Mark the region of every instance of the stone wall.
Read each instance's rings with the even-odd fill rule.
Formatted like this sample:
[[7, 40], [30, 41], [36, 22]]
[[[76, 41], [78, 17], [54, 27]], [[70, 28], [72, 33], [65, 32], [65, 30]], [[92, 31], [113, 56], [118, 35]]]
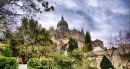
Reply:
[[[101, 62], [103, 56], [106, 55], [108, 57], [108, 59], [110, 59], [115, 68], [117, 68], [121, 64], [121, 66], [126, 66], [127, 63], [129, 59], [130, 60], [130, 56], [125, 56], [124, 58], [123, 56], [119, 55], [122, 54], [123, 51], [120, 48], [118, 48], [113, 52], [113, 56], [110, 58], [108, 55], [106, 55], [106, 52], [104, 50], [94, 51], [94, 54], [96, 54], [98, 56], [92, 57], [92, 59], [93, 61], [91, 66], [97, 67], [100, 68], [100, 62]], [[108, 53], [110, 55], [112, 54], [112, 49], [108, 49]], [[126, 50], [128, 50], [127, 47]], [[113, 58], [111, 59], [111, 58]], [[97, 59], [95, 60], [95, 59]], [[95, 65], [96, 64], [96, 65]], [[130, 66], [129, 67], [130, 67]]]

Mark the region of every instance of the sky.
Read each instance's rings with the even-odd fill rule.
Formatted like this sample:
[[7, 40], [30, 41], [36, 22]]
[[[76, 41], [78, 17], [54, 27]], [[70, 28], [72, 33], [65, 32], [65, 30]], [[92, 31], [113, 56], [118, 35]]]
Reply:
[[[119, 31], [122, 30], [122, 31], [126, 30], [130, 30], [130, 0], [44, 0], [49, 2], [49, 5], [53, 5], [55, 9], [54, 11], [44, 12], [40, 14], [35, 14], [38, 16], [34, 19], [38, 20], [38, 21], [44, 28], [49, 29], [50, 26], [52, 26], [56, 29], [57, 28], [57, 24], [61, 19], [62, 13], [64, 17], [64, 19], [68, 24], [70, 30], [74, 29], [74, 28], [80, 31], [83, 27], [84, 31], [84, 34], [87, 31], [89, 31], [91, 35], [91, 39], [94, 40], [99, 39], [103, 41], [105, 47], [109, 47], [110, 45], [108, 43], [109, 38], [112, 36], [118, 35]], [[24, 13], [21, 11], [19, 11], [19, 13]], [[41, 9], [44, 11], [44, 8]]]
[[[57, 24], [61, 19], [63, 13], [64, 19], [68, 24], [69, 29], [71, 30], [75, 28], [76, 29], [80, 31], [81, 31], [82, 27], [84, 30], [84, 34], [87, 30], [88, 31], [90, 32], [92, 41], [98, 39], [103, 41], [105, 47], [111, 47], [108, 43], [108, 41], [112, 35], [113, 36], [118, 35], [120, 30], [124, 31], [125, 30], [130, 30], [130, 0], [44, 0], [49, 2], [49, 5], [53, 5], [55, 9], [54, 11], [44, 12], [44, 8], [42, 8], [43, 12], [44, 13], [38, 14], [36, 14], [37, 17], [35, 18], [44, 28], [49, 29], [50, 26], [53, 26], [55, 30], [57, 28]], [[19, 13], [24, 13], [21, 11], [19, 11]], [[20, 22], [21, 24], [21, 21]]]
[[61, 19], [62, 13], [66, 22], [67, 20], [68, 26], [69, 24], [69, 29], [73, 29], [74, 28], [80, 31], [83, 27], [84, 31], [89, 31], [91, 35], [91, 38], [92, 40], [99, 39], [103, 41], [105, 47], [109, 47], [108, 40], [111, 36], [113, 36], [117, 35], [120, 30], [129, 30], [130, 28], [130, 0], [46, 0], [50, 3], [49, 4], [54, 6], [55, 7], [55, 11], [45, 12], [41, 13], [43, 14], [37, 15], [39, 16], [38, 20], [42, 25], [42, 27], [46, 27], [44, 28], [49, 29], [50, 26], [52, 26], [56, 29], [57, 28], [57, 24]]

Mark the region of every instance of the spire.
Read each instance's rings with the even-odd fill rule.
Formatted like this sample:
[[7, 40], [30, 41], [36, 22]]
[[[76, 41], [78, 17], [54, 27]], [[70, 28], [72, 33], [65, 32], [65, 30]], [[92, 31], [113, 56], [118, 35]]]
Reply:
[[128, 31], [130, 31], [130, 24], [129, 22], [129, 27]]
[[61, 19], [62, 20], [64, 20], [63, 13]]
[[84, 35], [84, 31], [82, 26], [81, 34], [82, 32]]

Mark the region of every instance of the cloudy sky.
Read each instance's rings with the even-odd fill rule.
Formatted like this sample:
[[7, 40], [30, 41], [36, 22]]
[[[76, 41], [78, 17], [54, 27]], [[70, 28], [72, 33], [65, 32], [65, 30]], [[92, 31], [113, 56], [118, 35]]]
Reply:
[[104, 41], [104, 46], [110, 46], [107, 44], [107, 40], [108, 40], [110, 36], [115, 35], [117, 35], [120, 30], [126, 30], [130, 29], [130, 0], [46, 0], [50, 3], [49, 4], [54, 6], [55, 7], [55, 11], [47, 12], [43, 12], [43, 13], [39, 15], [39, 20], [38, 18], [39, 23], [41, 23], [44, 28], [49, 29], [50, 26], [54, 26], [55, 30], [56, 29], [58, 21], [62, 20], [61, 19], [62, 13], [64, 17], [64, 18], [67, 22], [69, 26], [69, 29], [77, 28], [75, 29], [79, 30], [84, 29], [84, 33], [87, 29], [88, 30], [90, 31], [92, 40], [99, 39], [103, 41]]

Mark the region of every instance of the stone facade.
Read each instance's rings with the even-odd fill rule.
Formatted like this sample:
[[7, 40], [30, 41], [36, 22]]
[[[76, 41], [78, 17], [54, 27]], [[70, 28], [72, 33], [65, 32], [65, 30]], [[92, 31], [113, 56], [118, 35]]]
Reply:
[[72, 38], [78, 41], [84, 42], [85, 34], [84, 35], [84, 30], [82, 29], [81, 31], [75, 30], [77, 29], [70, 30], [68, 27], [68, 25], [66, 21], [65, 21], [63, 16], [62, 16], [60, 21], [58, 22], [56, 30], [55, 31], [53, 27], [50, 27], [50, 31], [52, 36], [57, 40], [60, 39], [73, 37]]
[[[78, 43], [79, 49], [81, 46], [82, 48], [85, 40], [85, 36], [83, 28], [82, 29], [81, 31], [75, 30], [77, 29], [70, 30], [68, 27], [68, 23], [65, 21], [63, 16], [62, 16], [60, 21], [58, 22], [57, 27], [55, 30], [53, 26], [52, 26], [49, 28], [50, 32], [50, 33], [52, 36], [54, 43], [56, 40], [56, 44], [59, 40], [60, 42], [70, 38], [70, 37], [74, 39], [79, 43], [81, 44], [79, 45]], [[94, 40], [96, 41], [92, 41], [92, 45], [93, 47], [97, 46], [101, 46], [99, 47], [103, 48], [103, 41], [99, 40]]]
[[99, 47], [104, 48], [103, 45], [103, 41], [102, 41], [98, 39], [97, 39], [93, 41], [91, 41], [92, 48], [93, 47], [101, 46]]
[[[117, 47], [115, 50], [114, 48], [114, 52], [113, 49], [107, 49], [107, 51], [106, 53], [104, 49], [96, 51], [93, 51], [94, 55], [97, 55], [95, 56], [91, 56], [92, 60], [92, 64], [91, 65], [95, 67], [98, 67], [100, 69], [100, 64], [103, 56], [106, 55], [107, 57], [111, 62], [114, 66], [116, 68], [118, 68], [120, 64], [122, 67], [127, 65], [128, 61], [129, 59], [130, 61], [130, 54], [129, 56], [130, 52], [129, 53], [130, 49], [130, 46], [126, 47], [124, 47], [125, 53], [125, 55], [121, 47]], [[130, 68], [130, 65], [127, 67]], [[110, 59], [110, 55], [112, 55], [111, 57]], [[113, 56], [112, 53], [112, 51], [113, 52]], [[124, 55], [126, 56], [123, 56]], [[129, 61], [129, 63], [130, 63], [130, 62]]]

